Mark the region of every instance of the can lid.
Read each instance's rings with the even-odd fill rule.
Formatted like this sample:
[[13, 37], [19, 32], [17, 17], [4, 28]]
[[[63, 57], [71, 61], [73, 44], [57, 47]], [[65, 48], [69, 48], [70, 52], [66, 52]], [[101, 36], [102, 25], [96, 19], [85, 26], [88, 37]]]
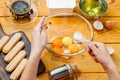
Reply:
[[68, 64], [65, 64], [68, 69], [71, 75], [73, 72], [72, 67]]

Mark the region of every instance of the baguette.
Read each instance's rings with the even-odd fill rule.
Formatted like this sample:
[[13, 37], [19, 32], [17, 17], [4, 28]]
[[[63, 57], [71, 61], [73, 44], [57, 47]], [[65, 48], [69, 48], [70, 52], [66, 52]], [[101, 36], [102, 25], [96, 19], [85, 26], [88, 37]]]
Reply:
[[17, 67], [11, 74], [10, 76], [10, 80], [18, 80], [18, 79], [22, 73], [24, 69], [26, 64], [27, 64], [27, 59], [23, 59]]
[[4, 51], [2, 52], [6, 54], [15, 46], [16, 42], [17, 44], [18, 42], [22, 37], [23, 36], [19, 33], [16, 33], [5, 46], [4, 46], [2, 51]]
[[7, 36], [3, 36], [0, 40], [0, 52], [2, 49], [6, 44], [9, 40], [10, 38]]
[[26, 51], [23, 50], [19, 52], [16, 56], [6, 67], [6, 71], [8, 72], [12, 72], [17, 66], [26, 55]]
[[14, 47], [4, 58], [4, 59], [6, 62], [10, 62], [19, 52], [20, 51], [21, 51], [24, 46], [25, 45], [23, 41], [19, 41]]

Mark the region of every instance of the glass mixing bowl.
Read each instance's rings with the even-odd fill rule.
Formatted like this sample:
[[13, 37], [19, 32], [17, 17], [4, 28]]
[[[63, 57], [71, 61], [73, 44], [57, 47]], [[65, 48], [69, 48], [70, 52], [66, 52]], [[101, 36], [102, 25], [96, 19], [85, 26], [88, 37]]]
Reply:
[[[46, 47], [48, 51], [53, 52], [51, 53], [56, 54], [62, 56], [75, 56], [75, 55], [83, 53], [86, 49], [86, 46], [83, 44], [79, 42], [79, 43], [74, 42], [74, 39], [72, 43], [72, 44], [76, 44], [78, 46], [79, 50], [78, 52], [70, 54], [71, 53], [59, 53], [52, 50], [53, 46], [52, 45], [52, 41], [56, 38], [62, 38], [67, 36], [72, 38], [70, 39], [73, 39], [73, 36], [74, 32], [81, 32], [84, 37], [88, 40], [92, 41], [94, 36], [93, 29], [90, 23], [87, 19], [80, 15], [75, 13], [58, 13], [60, 14], [51, 15], [46, 18], [46, 22], [48, 27], [47, 30], [48, 39], [48, 43]], [[64, 49], [64, 48], [65, 47], [61, 48]]]

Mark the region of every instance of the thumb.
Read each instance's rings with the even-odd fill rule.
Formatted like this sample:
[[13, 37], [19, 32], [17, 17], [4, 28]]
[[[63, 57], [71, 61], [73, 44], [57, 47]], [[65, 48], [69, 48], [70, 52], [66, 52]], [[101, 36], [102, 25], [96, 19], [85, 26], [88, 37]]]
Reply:
[[42, 27], [43, 23], [44, 24], [45, 19], [44, 15], [38, 23], [35, 29], [40, 31]]
[[92, 49], [93, 54], [96, 55], [98, 51], [98, 49], [95, 44], [94, 45], [91, 41], [88, 45], [88, 46], [90, 49], [91, 51]]
[[42, 26], [42, 30], [45, 30], [47, 28], [47, 24], [45, 22]]

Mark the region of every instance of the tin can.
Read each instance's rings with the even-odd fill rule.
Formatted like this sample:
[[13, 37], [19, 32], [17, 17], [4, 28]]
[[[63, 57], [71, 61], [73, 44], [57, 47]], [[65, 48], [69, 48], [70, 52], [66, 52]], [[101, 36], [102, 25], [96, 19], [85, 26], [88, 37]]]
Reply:
[[73, 80], [73, 72], [74, 72], [69, 64], [65, 64], [65, 65], [59, 67], [49, 71], [49, 75], [51, 80]]

